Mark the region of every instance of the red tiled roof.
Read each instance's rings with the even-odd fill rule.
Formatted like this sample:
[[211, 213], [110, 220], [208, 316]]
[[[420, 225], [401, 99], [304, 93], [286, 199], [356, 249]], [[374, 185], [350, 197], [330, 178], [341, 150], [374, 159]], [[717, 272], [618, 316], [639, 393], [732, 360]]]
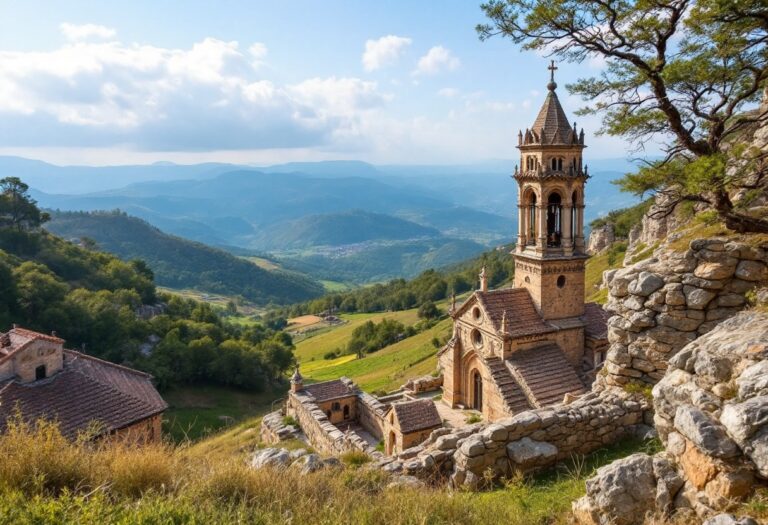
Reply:
[[357, 393], [349, 387], [345, 382], [340, 379], [328, 381], [303, 386], [303, 391], [309, 393], [314, 397], [316, 402], [321, 402], [355, 395]]
[[562, 402], [563, 396], [567, 393], [579, 394], [584, 392], [585, 388], [574, 369], [558, 346], [552, 342], [535, 348], [515, 352], [506, 360], [515, 375], [523, 381], [540, 406], [545, 406]]
[[49, 335], [18, 327], [13, 327], [9, 332], [32, 340], [39, 339], [51, 342], [58, 343], [64, 343], [64, 340], [53, 335]]
[[64, 350], [64, 369], [47, 379], [23, 384], [11, 379], [0, 385], [0, 431], [4, 429], [7, 419], [15, 414], [18, 407], [25, 420], [48, 418], [57, 420], [64, 435], [72, 439], [92, 422], [99, 422], [106, 433], [125, 427], [164, 411], [168, 406], [155, 389], [148, 374], [100, 360], [74, 351]]
[[405, 434], [421, 430], [442, 426], [442, 421], [433, 400], [423, 399], [393, 404], [392, 407], [396, 414], [401, 432]]
[[610, 314], [598, 303], [591, 302], [585, 304], [585, 312], [582, 318], [586, 322], [585, 331], [586, 337], [591, 337], [595, 339], [607, 339], [607, 322], [610, 316]]
[[[503, 329], [510, 335], [514, 336], [531, 335], [549, 332], [554, 329], [547, 324], [536, 309], [528, 290], [521, 288], [509, 288], [484, 292], [478, 291], [475, 295], [498, 331]], [[506, 311], [506, 327], [501, 326]]]

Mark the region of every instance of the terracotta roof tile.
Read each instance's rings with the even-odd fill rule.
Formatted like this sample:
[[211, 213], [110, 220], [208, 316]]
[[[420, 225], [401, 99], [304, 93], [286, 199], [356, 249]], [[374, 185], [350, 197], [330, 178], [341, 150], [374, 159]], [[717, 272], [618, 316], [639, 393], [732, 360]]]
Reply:
[[322, 402], [334, 399], [351, 396], [357, 393], [349, 387], [348, 384], [340, 379], [335, 380], [307, 385], [303, 386], [303, 391], [309, 393], [314, 397], [316, 402]]
[[585, 329], [586, 336], [596, 339], [607, 339], [607, 322], [610, 316], [610, 315], [599, 303], [585, 303], [585, 312], [582, 318], [586, 324]]
[[579, 394], [584, 392], [585, 388], [575, 371], [559, 347], [554, 342], [538, 347], [513, 353], [506, 361], [515, 375], [520, 378], [540, 406], [546, 406], [562, 402], [565, 393]]
[[49, 335], [18, 327], [15, 327], [8, 332], [33, 340], [39, 339], [51, 342], [58, 343], [64, 343], [64, 340], [53, 335]]
[[392, 407], [396, 414], [400, 427], [401, 432], [405, 434], [435, 427], [442, 426], [442, 421], [433, 400], [424, 399], [416, 400], [393, 404]]
[[4, 429], [7, 419], [15, 414], [17, 407], [25, 419], [49, 418], [57, 420], [64, 435], [72, 439], [92, 422], [99, 422], [106, 432], [117, 430], [162, 412], [168, 406], [153, 386], [149, 375], [72, 351], [64, 350], [64, 369], [48, 379], [24, 384], [11, 379], [0, 387], [0, 431]]
[[[484, 292], [478, 291], [476, 295], [479, 301], [483, 306], [497, 330], [505, 329], [507, 333], [513, 336], [530, 335], [549, 332], [554, 329], [545, 322], [536, 309], [529, 292], [523, 288], [510, 288]], [[502, 327], [502, 321], [506, 310], [506, 327]]]

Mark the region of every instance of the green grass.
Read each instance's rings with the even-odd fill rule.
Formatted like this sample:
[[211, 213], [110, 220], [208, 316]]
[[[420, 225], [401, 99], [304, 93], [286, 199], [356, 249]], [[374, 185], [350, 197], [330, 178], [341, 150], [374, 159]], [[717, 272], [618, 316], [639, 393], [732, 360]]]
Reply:
[[316, 332], [316, 334], [297, 342], [295, 353], [304, 370], [305, 364], [312, 360], [322, 360], [323, 355], [338, 348], [344, 348], [351, 337], [353, 330], [368, 321], [379, 322], [384, 319], [392, 319], [408, 325], [413, 324], [418, 320], [416, 309], [402, 311], [381, 313], [345, 314], [340, 316], [346, 323]]
[[327, 293], [345, 292], [353, 289], [354, 286], [341, 282], [337, 281], [325, 280], [318, 281], [323, 285]]
[[285, 396], [284, 392], [277, 391], [254, 393], [232, 388], [213, 386], [201, 386], [197, 387], [182, 387], [163, 392], [163, 396], [170, 406], [164, 416], [164, 431], [177, 443], [188, 439], [194, 441], [230, 426], [235, 425], [247, 419], [260, 416], [270, 411], [273, 401]]

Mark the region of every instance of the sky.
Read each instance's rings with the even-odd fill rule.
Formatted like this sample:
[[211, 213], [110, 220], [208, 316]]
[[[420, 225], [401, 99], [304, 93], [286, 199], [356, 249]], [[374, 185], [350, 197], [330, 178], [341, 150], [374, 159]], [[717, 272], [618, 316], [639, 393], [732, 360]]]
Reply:
[[[478, 2], [453, 0], [324, 1], [296, 0], [290, 2], [240, 1], [74, 1], [0, 0], [0, 155], [16, 155], [60, 164], [111, 165], [169, 161], [181, 163], [222, 162], [257, 164], [354, 158], [378, 164], [453, 164], [517, 158], [516, 132], [532, 124], [546, 92], [548, 57], [524, 51], [510, 41], [498, 37], [482, 43], [473, 28], [485, 20]], [[601, 125], [597, 117], [576, 117], [573, 112], [584, 103], [566, 92], [565, 84], [600, 73], [600, 61], [588, 61], [582, 64], [557, 64], [558, 95], [567, 113], [587, 133], [587, 157], [612, 158], [627, 156], [628, 146], [618, 138], [595, 136]]]

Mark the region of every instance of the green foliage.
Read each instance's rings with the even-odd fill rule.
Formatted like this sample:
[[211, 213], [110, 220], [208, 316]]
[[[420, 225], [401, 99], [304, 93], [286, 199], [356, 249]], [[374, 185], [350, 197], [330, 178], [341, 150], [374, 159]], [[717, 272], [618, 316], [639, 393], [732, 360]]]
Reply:
[[[155, 375], [158, 385], [164, 388], [173, 384], [199, 384], [208, 382], [259, 390], [278, 380], [294, 362], [293, 345], [289, 336], [261, 324], [243, 328], [225, 323], [209, 305], [173, 296], [160, 297], [165, 303], [165, 313], [148, 320], [138, 317], [135, 310], [143, 304], [155, 304], [157, 299], [151, 271], [138, 261], [124, 262], [110, 255], [78, 247], [46, 232], [22, 232], [7, 228], [0, 230], [0, 317], [4, 328], [13, 323], [46, 333], [54, 330], [72, 347], [104, 359], [145, 370]], [[150, 336], [158, 338], [157, 344], [149, 344]], [[145, 351], [140, 350], [141, 345], [149, 345]]]
[[50, 218], [48, 214], [39, 210], [34, 199], [28, 195], [29, 186], [16, 177], [7, 177], [0, 180], [0, 228], [12, 229], [18, 231], [27, 231], [37, 228]]
[[342, 454], [340, 457], [341, 460], [345, 465], [356, 468], [361, 466], [371, 461], [371, 457], [367, 453], [360, 451], [355, 450], [351, 450]]
[[441, 314], [441, 312], [435, 304], [435, 303], [431, 301], [427, 301], [420, 306], [418, 310], [417, 314], [419, 318], [429, 320], [439, 318]]
[[426, 303], [448, 298], [452, 293], [459, 294], [472, 289], [483, 265], [489, 277], [489, 286], [495, 287], [509, 280], [514, 272], [514, 261], [507, 249], [489, 251], [472, 260], [441, 271], [427, 270], [412, 280], [396, 279], [384, 284], [378, 284], [344, 293], [332, 294], [309, 302], [298, 304], [284, 310], [284, 314], [292, 317], [320, 312], [331, 309], [341, 312], [368, 312], [399, 311], [417, 307]]
[[350, 354], [354, 354], [360, 357], [379, 350], [400, 340], [415, 335], [415, 331], [412, 327], [408, 327], [397, 321], [390, 319], [385, 319], [380, 322], [376, 323], [369, 321], [354, 329], [345, 351]]
[[283, 417], [282, 421], [284, 425], [298, 427], [299, 425], [298, 421], [292, 416], [288, 415], [287, 415]]
[[142, 220], [116, 210], [111, 212], [54, 212], [47, 229], [66, 238], [83, 238], [95, 241], [100, 248], [112, 253], [125, 260], [141, 260], [146, 262], [134, 262], [138, 271], [146, 276], [154, 276], [159, 285], [178, 289], [191, 288], [211, 293], [241, 297], [258, 304], [283, 304], [301, 301], [321, 295], [324, 289], [321, 285], [298, 273], [280, 270], [268, 271], [246, 260], [209, 246], [163, 233]]
[[480, 414], [476, 413], [472, 413], [467, 417], [465, 421], [467, 424], [471, 424], [478, 423], [482, 421], [482, 417]]
[[609, 224], [613, 225], [615, 237], [621, 239], [626, 239], [631, 229], [635, 226], [641, 223], [643, 217], [648, 211], [653, 203], [653, 199], [648, 199], [632, 207], [610, 211], [606, 216], [600, 217], [590, 222], [590, 228], [595, 229], [604, 225]]
[[623, 241], [618, 241], [620, 242], [615, 242], [610, 246], [606, 252], [607, 260], [609, 267], [614, 267], [622, 262], [627, 249], [627, 243]]

